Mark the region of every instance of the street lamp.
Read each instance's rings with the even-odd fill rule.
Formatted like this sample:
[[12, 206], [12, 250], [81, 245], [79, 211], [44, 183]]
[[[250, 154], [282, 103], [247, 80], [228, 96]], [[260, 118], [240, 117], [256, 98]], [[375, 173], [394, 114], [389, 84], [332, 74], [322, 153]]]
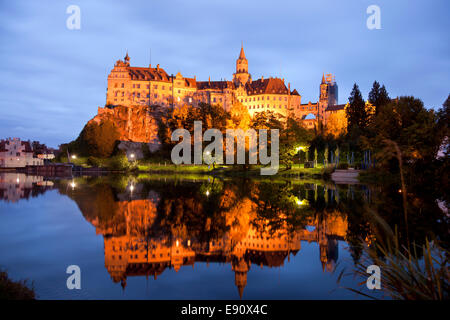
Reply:
[[77, 158], [76, 155], [72, 155], [71, 157], [72, 159], [76, 159]]

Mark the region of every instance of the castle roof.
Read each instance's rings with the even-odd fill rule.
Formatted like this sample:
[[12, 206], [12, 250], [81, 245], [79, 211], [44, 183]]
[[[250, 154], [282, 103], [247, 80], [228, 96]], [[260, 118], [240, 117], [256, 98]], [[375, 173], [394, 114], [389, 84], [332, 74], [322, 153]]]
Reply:
[[[23, 152], [32, 153], [33, 153], [32, 146], [31, 148], [30, 142], [26, 141], [21, 141], [21, 145], [25, 147], [24, 148]], [[0, 152], [4, 152], [9, 151], [9, 147], [8, 150], [6, 146], [9, 145], [9, 141], [7, 140], [0, 140]]]
[[342, 105], [331, 105], [327, 107], [325, 111], [327, 112], [331, 111], [335, 111], [344, 110], [346, 105], [344, 104], [340, 104]]
[[289, 94], [289, 91], [282, 80], [278, 78], [270, 78], [268, 79], [260, 79], [247, 83], [246, 85], [247, 95], [268, 94]]
[[243, 47], [243, 45], [241, 45], [240, 56], [239, 54], [239, 59], [246, 59]]
[[299, 95], [298, 91], [295, 89], [292, 91], [291, 90], [291, 95]]
[[197, 88], [201, 90], [208, 89], [217, 89], [222, 90], [228, 88], [234, 88], [234, 86], [233, 82], [229, 81], [199, 81], [201, 82], [197, 82]]
[[147, 81], [151, 80], [164, 81], [170, 81], [170, 78], [168, 74], [161, 68], [155, 68], [135, 67], [128, 67], [128, 72], [132, 80], [143, 80]]

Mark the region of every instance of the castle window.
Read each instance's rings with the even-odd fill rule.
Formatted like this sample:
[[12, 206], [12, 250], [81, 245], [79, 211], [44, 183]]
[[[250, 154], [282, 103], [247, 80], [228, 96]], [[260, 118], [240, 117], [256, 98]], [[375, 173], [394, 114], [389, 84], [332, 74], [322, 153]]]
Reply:
[[262, 96], [262, 100], [264, 100], [264, 96]]
[[132, 87], [135, 88], [135, 84], [134, 83]]
[[156, 94], [154, 94], [154, 98], [157, 98], [159, 96]]
[[149, 98], [150, 96], [150, 94], [147, 94], [146, 97]]
[[165, 86], [162, 86], [162, 90], [165, 90]]
[[147, 85], [146, 88], [149, 89], [150, 89], [150, 85]]
[[157, 89], [159, 87], [156, 85], [154, 85], [154, 89]]
[[140, 84], [137, 84], [137, 88], [139, 89], [140, 88]]
[[140, 98], [140, 93], [139, 94], [138, 92], [137, 97]]
[[122, 92], [122, 97], [124, 97], [124, 92]]
[[179, 95], [181, 92], [181, 90], [178, 90]]
[[116, 89], [118, 85], [116, 82], [114, 86]]
[[124, 83], [123, 84], [122, 82], [121, 87], [124, 88]]

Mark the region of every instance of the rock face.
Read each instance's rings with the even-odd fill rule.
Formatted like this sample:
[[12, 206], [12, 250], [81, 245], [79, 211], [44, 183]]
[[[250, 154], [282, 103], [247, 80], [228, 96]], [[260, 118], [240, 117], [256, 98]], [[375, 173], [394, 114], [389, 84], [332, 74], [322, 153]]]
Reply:
[[119, 140], [140, 143], [148, 143], [150, 151], [156, 151], [160, 146], [160, 142], [157, 135], [158, 127], [157, 121], [153, 115], [149, 111], [147, 106], [114, 106], [110, 107], [98, 107], [98, 114], [87, 123], [94, 122], [99, 123], [106, 120], [112, 121], [115, 125], [119, 133]]

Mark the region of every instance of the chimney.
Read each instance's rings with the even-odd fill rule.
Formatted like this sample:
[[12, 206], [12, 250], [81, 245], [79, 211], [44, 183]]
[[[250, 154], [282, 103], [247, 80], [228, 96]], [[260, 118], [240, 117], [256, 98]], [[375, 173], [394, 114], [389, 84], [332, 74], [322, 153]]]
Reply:
[[159, 71], [159, 66], [161, 65], [157, 64], [157, 71]]
[[264, 76], [261, 76], [261, 81], [264, 81]]

